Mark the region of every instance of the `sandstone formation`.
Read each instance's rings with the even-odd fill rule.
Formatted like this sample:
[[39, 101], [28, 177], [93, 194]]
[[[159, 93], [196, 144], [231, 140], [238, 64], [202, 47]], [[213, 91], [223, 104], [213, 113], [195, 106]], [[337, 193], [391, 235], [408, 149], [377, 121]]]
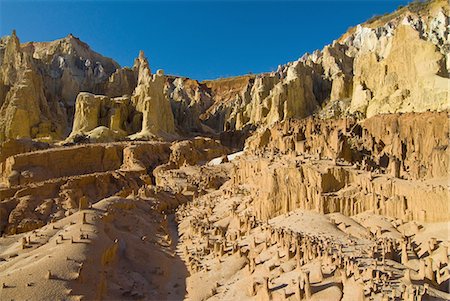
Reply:
[[164, 88], [165, 82], [163, 70], [158, 70], [156, 74], [152, 75], [149, 68], [147, 61], [144, 56], [142, 51], [136, 61], [135, 66], [138, 70], [138, 84], [131, 100], [136, 107], [137, 111], [142, 112], [143, 116], [142, 125], [142, 129], [138, 136], [154, 135], [159, 136], [165, 134], [173, 134], [175, 130], [173, 114], [170, 105], [170, 103], [164, 93]]
[[[131, 129], [117, 122], [114, 129], [100, 121], [95, 128], [103, 126], [93, 134], [81, 132], [93, 138], [107, 136], [111, 140], [119, 140], [132, 134], [132, 139], [154, 139], [157, 135], [171, 139], [175, 133], [187, 135], [193, 132], [207, 134], [228, 131], [242, 131], [245, 135], [256, 127], [262, 127], [291, 118], [302, 118], [315, 113], [323, 118], [348, 116], [369, 117], [382, 113], [441, 111], [448, 110], [449, 98], [449, 7], [445, 0], [436, 0], [412, 4], [394, 13], [378, 17], [352, 28], [339, 39], [312, 54], [306, 54], [296, 61], [280, 66], [275, 72], [200, 82], [187, 78], [163, 75], [162, 71], [152, 75], [142, 52], [132, 68], [121, 68], [113, 61], [94, 52], [83, 42], [71, 35], [63, 39], [46, 43], [31, 42], [21, 45], [15, 33], [1, 40], [1, 87], [0, 92], [2, 125], [0, 140], [28, 137], [52, 141], [64, 139], [70, 132], [80, 134], [74, 125], [80, 112], [74, 115], [77, 97], [80, 91], [107, 96], [128, 110], [121, 120], [133, 125]], [[108, 100], [102, 107], [104, 112], [112, 109]], [[117, 125], [124, 131], [117, 131]]]
[[[422, 40], [419, 33], [409, 24], [410, 20], [404, 19], [407, 21], [396, 27], [392, 37], [385, 40], [387, 50], [378, 50], [382, 53], [377, 54], [375, 49], [368, 49], [359, 53], [355, 60], [355, 72], [351, 110], [362, 112], [368, 117], [382, 113], [409, 112], [421, 112], [429, 110], [449, 110], [449, 89], [450, 81], [448, 71], [445, 67], [445, 57], [433, 43]], [[381, 43], [375, 39], [374, 44]]]
[[[449, 121], [447, 113], [433, 114], [425, 113], [420, 115], [414, 114], [380, 116], [369, 118], [358, 124], [351, 119], [335, 120], [321, 123], [313, 119], [308, 119], [279, 125], [249, 139], [247, 147], [248, 151], [258, 154], [267, 154], [269, 158], [243, 161], [244, 166], [237, 171], [236, 181], [252, 182], [256, 184], [250, 191], [259, 197], [256, 210], [258, 218], [263, 220], [298, 208], [314, 210], [324, 213], [339, 212], [346, 215], [353, 215], [370, 210], [386, 216], [408, 220], [420, 220], [430, 222], [446, 221], [450, 213], [448, 201], [449, 195], [447, 184], [450, 154], [448, 149]], [[422, 202], [426, 198], [433, 199], [432, 204]], [[280, 162], [277, 153], [285, 154]]]
[[352, 29], [327, 47], [278, 68], [276, 72], [200, 82], [188, 78], [165, 75], [161, 69], [153, 75], [142, 51], [131, 68], [120, 68], [115, 62], [96, 53], [72, 35], [53, 42], [20, 44], [15, 32], [0, 40], [0, 300], [292, 300], [450, 300], [449, 235], [450, 218], [449, 77], [449, 5], [443, 0], [415, 2], [391, 14], [375, 18]]
[[162, 70], [158, 70], [156, 74], [152, 75], [150, 69], [148, 62], [142, 51], [136, 60], [133, 68], [137, 74], [137, 85], [131, 97], [126, 95], [119, 97], [112, 98], [102, 95], [94, 95], [90, 93], [83, 92], [79, 94], [77, 98], [73, 128], [68, 140], [76, 142], [80, 135], [85, 136], [89, 141], [106, 142], [110, 142], [120, 140], [127, 136], [131, 139], [150, 139], [162, 136], [168, 138], [175, 133], [175, 127], [173, 115], [169, 100], [164, 94], [165, 78]]
[[94, 91], [100, 83], [107, 80], [110, 74], [118, 68], [118, 64], [94, 52], [85, 44], [70, 34], [63, 39], [52, 42], [20, 44], [15, 32], [11, 36], [2, 38], [0, 44], [0, 60], [1, 64], [0, 75], [0, 116], [1, 120], [0, 135], [0, 141], [11, 139], [31, 137], [52, 140], [64, 138], [71, 123], [75, 99], [80, 91]]

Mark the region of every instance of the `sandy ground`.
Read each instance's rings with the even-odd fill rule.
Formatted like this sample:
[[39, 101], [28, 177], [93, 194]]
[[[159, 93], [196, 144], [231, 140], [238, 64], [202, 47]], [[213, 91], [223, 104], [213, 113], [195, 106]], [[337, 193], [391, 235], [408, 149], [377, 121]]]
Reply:
[[[448, 292], [449, 277], [448, 270], [448, 229], [450, 223], [420, 224], [413, 222], [399, 225], [395, 219], [366, 212], [350, 217], [337, 213], [323, 215], [313, 211], [299, 209], [271, 219], [267, 223], [255, 221], [252, 226], [245, 226], [255, 220], [251, 213], [251, 198], [245, 197], [245, 192], [225, 197], [226, 193], [216, 192], [200, 198], [178, 212], [180, 223], [179, 228], [182, 235], [181, 243], [185, 250], [183, 257], [192, 275], [187, 279], [188, 300], [298, 300], [296, 290], [302, 273], [309, 272], [310, 292], [309, 300], [386, 300], [401, 298], [403, 290], [411, 290], [410, 295], [414, 297], [414, 290], [425, 300], [447, 300], [450, 296]], [[417, 277], [421, 260], [427, 260], [427, 254], [421, 252], [432, 236], [437, 238], [437, 245], [432, 253], [434, 264], [439, 264], [442, 277], [437, 285]], [[381, 256], [389, 245], [398, 250], [404, 231], [409, 234], [408, 263], [401, 263], [401, 250]], [[297, 264], [296, 245], [304, 245], [311, 244], [304, 255], [319, 252], [301, 264]], [[405, 279], [405, 270], [411, 273], [413, 281]], [[338, 257], [346, 264], [339, 265], [336, 261]], [[418, 226], [420, 230], [409, 233]], [[427, 292], [423, 293], [424, 286], [428, 287]], [[276, 233], [282, 233], [282, 239]]]
[[[92, 209], [84, 210], [30, 233], [3, 237], [0, 241], [0, 279], [3, 284], [0, 293], [0, 300], [21, 300], [25, 299], [42, 300], [80, 300], [82, 295], [86, 300], [99, 299], [112, 300], [127, 299], [183, 300], [185, 292], [185, 280], [187, 272], [183, 262], [176, 253], [177, 241], [176, 227], [173, 220], [173, 215], [165, 215], [152, 208], [156, 206], [156, 199], [127, 199], [113, 197], [101, 201], [95, 204]], [[32, 240], [23, 249], [21, 241], [26, 236]], [[84, 214], [86, 221], [82, 222]]]
[[431, 223], [407, 222], [366, 211], [353, 216], [347, 216], [340, 213], [323, 214], [310, 210], [297, 209], [262, 222], [255, 217], [254, 205], [259, 200], [251, 195], [247, 184], [236, 186], [231, 180], [218, 189], [227, 173], [231, 173], [232, 164], [215, 161], [204, 168], [184, 166], [159, 179], [164, 186], [174, 189], [170, 192], [148, 185], [125, 197], [116, 196], [103, 199], [86, 209], [78, 211], [33, 231], [0, 237], [0, 300], [291, 300], [341, 300], [345, 301], [376, 300], [449, 300], [449, 222]]

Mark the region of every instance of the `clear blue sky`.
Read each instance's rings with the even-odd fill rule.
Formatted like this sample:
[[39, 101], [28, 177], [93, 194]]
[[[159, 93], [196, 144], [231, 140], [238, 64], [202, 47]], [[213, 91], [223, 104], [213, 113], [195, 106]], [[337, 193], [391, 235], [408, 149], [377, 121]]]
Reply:
[[153, 70], [164, 69], [166, 73], [186, 76], [197, 79], [207, 79], [244, 74], [250, 72], [257, 73], [275, 70], [278, 65], [298, 59], [306, 52], [311, 52], [322, 47], [336, 39], [350, 27], [362, 22], [375, 15], [393, 11], [399, 6], [410, 2], [405, 0], [312, 1], [164, 1], [34, 1], [0, 0], [0, 35], [8, 35], [15, 27], [21, 42], [34, 41], [47, 41], [61, 38], [71, 33], [87, 43], [96, 51], [115, 60], [122, 66], [131, 66], [140, 49], [144, 50]]

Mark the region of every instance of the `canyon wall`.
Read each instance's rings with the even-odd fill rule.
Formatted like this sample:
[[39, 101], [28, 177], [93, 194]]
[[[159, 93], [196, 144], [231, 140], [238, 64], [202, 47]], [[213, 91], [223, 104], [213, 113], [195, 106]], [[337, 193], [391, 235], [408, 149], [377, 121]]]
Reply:
[[437, 0], [426, 2], [415, 2], [391, 14], [377, 17], [350, 30], [332, 44], [278, 68], [275, 72], [199, 82], [189, 78], [166, 75], [161, 69], [153, 73], [142, 51], [131, 68], [120, 68], [115, 62], [99, 55], [72, 35], [53, 42], [20, 44], [15, 32], [0, 41], [0, 299], [79, 300], [83, 299], [208, 300], [450, 300], [449, 237], [449, 93], [449, 6], [446, 1]]
[[240, 130], [249, 125], [263, 126], [291, 118], [300, 118], [313, 114], [323, 118], [349, 116], [364, 118], [384, 113], [394, 113], [436, 111], [444, 111], [449, 109], [450, 64], [449, 59], [449, 6], [447, 1], [436, 0], [409, 6], [390, 14], [384, 15], [352, 28], [339, 39], [312, 54], [306, 54], [296, 61], [281, 66], [274, 72], [205, 82], [214, 103], [201, 117], [204, 123], [217, 130]]
[[52, 141], [64, 138], [67, 134], [72, 122], [75, 99], [80, 91], [93, 91], [119, 67], [117, 63], [94, 52], [87, 45], [71, 35], [63, 39], [51, 42], [32, 42], [21, 45], [14, 31], [11, 36], [3, 37], [0, 42], [0, 141], [11, 139], [28, 137], [44, 139]]
[[309, 118], [301, 120], [282, 122], [269, 129], [262, 130], [247, 140], [246, 151], [254, 154], [254, 157], [239, 160], [234, 182], [247, 184], [255, 198], [257, 216], [264, 220], [299, 208], [318, 211], [323, 214], [337, 212], [350, 216], [369, 210], [379, 214], [407, 220], [419, 220], [431, 222], [448, 220], [449, 210], [448, 202], [449, 194], [447, 185], [450, 153], [448, 146], [449, 128], [449, 115], [445, 112], [440, 113], [418, 113], [381, 115], [366, 119], [358, 123], [354, 119], [324, 120]]
[[[129, 136], [133, 139], [153, 139], [159, 136], [168, 139], [191, 133], [214, 133], [240, 131], [246, 132], [292, 118], [302, 118], [313, 114], [324, 118], [350, 116], [364, 118], [384, 113], [444, 111], [449, 109], [449, 4], [444, 0], [436, 0], [405, 7], [393, 13], [378, 17], [351, 29], [339, 39], [312, 54], [306, 54], [296, 61], [281, 65], [275, 72], [199, 82], [192, 79], [164, 75], [162, 71], [152, 75], [147, 61], [141, 52], [132, 68], [120, 68], [117, 63], [94, 52], [87, 45], [71, 35], [53, 42], [32, 42], [20, 44], [16, 34], [2, 38], [0, 44], [0, 119], [0, 141], [26, 137], [49, 141], [63, 140], [72, 132], [71, 139], [78, 134], [91, 141], [117, 141]], [[93, 116], [87, 128], [79, 128], [89, 113]], [[99, 96], [89, 101], [86, 95], [79, 92], [88, 92]], [[94, 112], [82, 112], [91, 108], [86, 102], [92, 103]]]

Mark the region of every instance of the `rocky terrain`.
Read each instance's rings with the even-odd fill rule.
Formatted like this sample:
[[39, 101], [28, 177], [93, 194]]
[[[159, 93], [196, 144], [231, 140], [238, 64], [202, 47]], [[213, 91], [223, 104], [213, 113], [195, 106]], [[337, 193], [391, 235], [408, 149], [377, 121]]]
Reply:
[[132, 68], [121, 68], [116, 62], [97, 53], [73, 35], [51, 42], [20, 43], [16, 32], [0, 39], [0, 300], [183, 300], [450, 300], [449, 120], [450, 100], [450, 8], [447, 1], [414, 2], [390, 14], [377, 17], [350, 29], [330, 45], [280, 67], [276, 72], [204, 81], [167, 75], [160, 69], [153, 73], [144, 52], [139, 53]]

